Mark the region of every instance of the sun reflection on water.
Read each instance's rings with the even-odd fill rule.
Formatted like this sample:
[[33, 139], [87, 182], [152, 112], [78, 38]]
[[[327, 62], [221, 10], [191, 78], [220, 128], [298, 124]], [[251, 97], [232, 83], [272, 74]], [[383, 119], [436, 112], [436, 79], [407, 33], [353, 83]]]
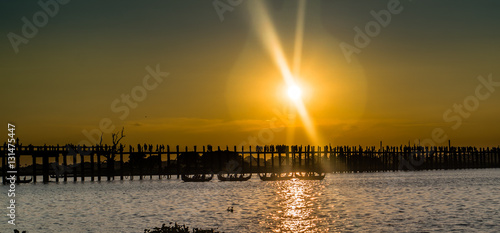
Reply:
[[317, 224], [320, 222], [326, 221], [326, 217], [321, 213], [322, 204], [320, 200], [324, 187], [320, 182], [322, 181], [304, 181], [296, 179], [291, 179], [293, 180], [275, 182], [271, 184], [275, 189], [277, 209], [271, 212], [269, 218], [272, 219], [271, 228], [272, 232], [326, 232], [329, 230], [323, 226], [325, 224]]

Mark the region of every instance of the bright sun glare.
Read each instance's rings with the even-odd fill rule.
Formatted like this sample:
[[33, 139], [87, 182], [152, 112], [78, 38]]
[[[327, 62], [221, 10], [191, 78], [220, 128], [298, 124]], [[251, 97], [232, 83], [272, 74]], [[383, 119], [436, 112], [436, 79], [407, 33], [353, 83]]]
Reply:
[[303, 33], [305, 14], [306, 0], [300, 0], [298, 8], [297, 25], [295, 42], [294, 46], [293, 63], [293, 67], [290, 67], [281, 47], [281, 45], [275, 29], [265, 5], [260, 1], [248, 1], [253, 4], [254, 10], [250, 11], [253, 17], [251, 17], [260, 37], [265, 47], [274, 59], [275, 64], [281, 73], [284, 82], [288, 87], [286, 91], [289, 97], [294, 103], [295, 106], [309, 137], [314, 142], [319, 142], [315, 127], [308, 113], [302, 100], [302, 91], [300, 87], [294, 84], [294, 75], [300, 75], [300, 69], [302, 53]]
[[300, 88], [296, 85], [291, 85], [293, 86], [289, 86], [287, 92], [288, 95], [291, 100], [296, 101], [300, 99], [302, 94], [302, 92]]

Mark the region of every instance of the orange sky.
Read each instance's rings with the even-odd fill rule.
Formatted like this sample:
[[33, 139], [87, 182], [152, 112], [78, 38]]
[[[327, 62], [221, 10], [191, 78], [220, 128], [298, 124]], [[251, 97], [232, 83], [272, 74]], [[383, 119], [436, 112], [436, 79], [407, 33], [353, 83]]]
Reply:
[[[223, 21], [210, 1], [153, 1], [146, 3], [111, 1], [104, 3], [98, 1], [74, 2], [59, 6], [57, 13], [26, 42], [13, 47], [9, 32], [23, 37], [24, 16], [31, 22], [35, 13], [44, 9], [35, 2], [2, 2], [1, 34], [6, 35], [0, 44], [0, 87], [2, 111], [0, 122], [15, 123], [18, 135], [23, 143], [42, 144], [93, 143], [104, 130], [104, 142], [111, 142], [109, 132], [125, 128], [124, 144], [159, 143], [174, 145], [254, 145], [258, 144], [377, 145], [382, 141], [386, 145], [406, 144], [420, 141], [426, 145], [445, 145], [448, 139], [455, 145], [499, 146], [500, 142], [500, 127], [497, 120], [500, 115], [500, 70], [497, 63], [500, 59], [500, 32], [496, 30], [500, 17], [495, 10], [499, 3], [488, 1], [468, 3], [420, 1], [415, 2], [369, 1], [325, 1], [309, 0], [302, 9], [298, 1], [262, 1], [262, 5], [247, 1], [224, 12]], [[312, 126], [306, 127], [296, 105], [286, 94], [287, 85], [283, 67], [287, 68], [302, 91], [301, 101]], [[345, 45], [355, 46], [357, 52], [346, 56]], [[301, 21], [304, 29], [297, 32]], [[366, 34], [361, 37], [356, 28]]]

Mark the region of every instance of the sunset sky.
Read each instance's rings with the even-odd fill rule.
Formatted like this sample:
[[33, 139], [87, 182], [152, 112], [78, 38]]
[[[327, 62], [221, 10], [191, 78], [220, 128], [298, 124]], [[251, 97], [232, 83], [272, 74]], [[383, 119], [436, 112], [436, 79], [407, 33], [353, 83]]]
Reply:
[[[91, 143], [99, 137], [101, 124], [115, 132], [125, 127], [124, 144], [155, 143], [186, 146], [211, 144], [217, 146], [281, 144], [348, 145], [398, 145], [424, 141], [446, 146], [449, 138], [454, 145], [500, 146], [500, 29], [500, 1], [391, 1], [294, 1], [221, 1], [203, 0], [147, 1], [68, 1], [41, 1], [58, 4], [42, 7], [35, 1], [0, 1], [0, 8], [0, 79], [1, 107], [0, 122], [16, 124], [16, 134], [24, 144], [42, 144]], [[286, 94], [291, 82], [300, 88], [301, 96], [294, 100]], [[110, 143], [111, 136], [106, 132], [103, 142]], [[356, 52], [347, 55], [345, 48], [355, 48]]]

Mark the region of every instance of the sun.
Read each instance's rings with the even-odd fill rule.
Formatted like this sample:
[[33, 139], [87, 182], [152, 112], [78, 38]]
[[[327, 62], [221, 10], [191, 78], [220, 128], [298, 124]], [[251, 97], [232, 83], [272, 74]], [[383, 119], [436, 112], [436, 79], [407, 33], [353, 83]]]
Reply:
[[300, 100], [302, 95], [302, 91], [300, 87], [296, 85], [292, 85], [288, 87], [287, 92], [289, 98], [294, 101]]

